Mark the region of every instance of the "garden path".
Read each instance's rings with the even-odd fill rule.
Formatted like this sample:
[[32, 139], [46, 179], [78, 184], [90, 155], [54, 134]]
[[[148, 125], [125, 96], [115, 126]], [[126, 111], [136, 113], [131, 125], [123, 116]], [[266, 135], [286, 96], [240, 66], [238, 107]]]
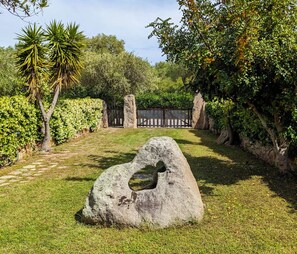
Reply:
[[40, 154], [37, 159], [33, 162], [28, 164], [24, 164], [20, 165], [17, 169], [7, 174], [0, 177], [0, 188], [4, 186], [15, 184], [19, 184], [26, 183], [40, 176], [49, 170], [58, 169], [64, 169], [69, 166], [62, 165], [64, 161], [69, 158], [77, 154], [69, 151], [63, 150], [63, 151], [47, 154]]

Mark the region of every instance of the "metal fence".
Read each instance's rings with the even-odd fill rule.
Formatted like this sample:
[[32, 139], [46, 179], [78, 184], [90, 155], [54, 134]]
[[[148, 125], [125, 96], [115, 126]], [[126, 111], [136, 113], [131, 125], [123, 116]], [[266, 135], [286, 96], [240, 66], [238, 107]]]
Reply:
[[154, 109], [137, 110], [137, 125], [140, 127], [157, 127], [178, 128], [188, 128], [192, 126], [192, 109], [163, 109], [158, 108]]
[[123, 125], [124, 120], [124, 116], [123, 109], [108, 109], [108, 126], [113, 127], [122, 127]]
[[[192, 109], [175, 109], [155, 108], [151, 108], [153, 109], [137, 110], [137, 126], [140, 127], [152, 127], [152, 128], [156, 127], [177, 128], [188, 128], [192, 127]], [[123, 109], [108, 109], [108, 122], [110, 127], [122, 127], [124, 119]]]

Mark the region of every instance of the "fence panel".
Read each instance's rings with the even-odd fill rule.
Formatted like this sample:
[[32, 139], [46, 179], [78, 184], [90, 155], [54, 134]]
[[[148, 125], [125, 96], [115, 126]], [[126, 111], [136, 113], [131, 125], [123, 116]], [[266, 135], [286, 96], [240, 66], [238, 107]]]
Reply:
[[181, 128], [188, 128], [192, 126], [192, 109], [165, 109], [156, 108], [156, 109], [137, 110], [137, 125], [140, 127], [158, 127]]
[[111, 127], [121, 127], [123, 126], [124, 118], [123, 109], [108, 109], [108, 125]]

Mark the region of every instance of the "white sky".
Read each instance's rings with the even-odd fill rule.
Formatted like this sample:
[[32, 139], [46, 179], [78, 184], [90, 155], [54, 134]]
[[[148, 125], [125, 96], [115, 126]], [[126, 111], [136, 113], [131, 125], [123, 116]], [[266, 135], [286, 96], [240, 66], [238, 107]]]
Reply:
[[[147, 39], [152, 29], [144, 27], [153, 21], [158, 17], [165, 19], [171, 17], [174, 22], [178, 23], [181, 17], [181, 12], [176, 0], [49, 0], [49, 7], [45, 8], [44, 11], [37, 16], [25, 19], [30, 22], [36, 22], [42, 25], [47, 24], [54, 19], [65, 23], [72, 22], [76, 22], [84, 32], [87, 37], [91, 37], [101, 33], [108, 35], [114, 35], [119, 39], [124, 40], [126, 50], [146, 59], [152, 64], [160, 61], [165, 60], [155, 38]], [[0, 46], [13, 46], [16, 42], [16, 36], [27, 23], [16, 17], [1, 9], [0, 19]]]

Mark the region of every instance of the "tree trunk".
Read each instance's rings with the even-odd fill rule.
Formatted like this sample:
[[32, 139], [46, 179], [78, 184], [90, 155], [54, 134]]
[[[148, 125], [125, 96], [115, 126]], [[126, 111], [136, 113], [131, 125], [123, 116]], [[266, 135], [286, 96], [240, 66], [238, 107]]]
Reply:
[[248, 104], [259, 119], [262, 124], [262, 125], [269, 135], [270, 138], [272, 142], [276, 157], [275, 160], [275, 166], [279, 169], [282, 174], [288, 173], [292, 168], [289, 161], [288, 151], [289, 147], [289, 143], [287, 141], [281, 134], [282, 131], [281, 124], [278, 117], [276, 115], [274, 118], [274, 123], [276, 130], [273, 129], [268, 127], [267, 120], [258, 110], [255, 106], [255, 105], [250, 102], [248, 102]]
[[43, 150], [41, 151], [49, 152], [51, 149], [51, 144], [50, 125], [50, 119], [52, 115], [57, 102], [60, 91], [60, 87], [58, 86], [56, 86], [54, 95], [53, 100], [49, 109], [48, 108], [48, 112], [46, 112], [44, 107], [42, 101], [41, 97], [39, 93], [37, 93], [36, 97], [38, 101], [39, 106], [42, 114], [44, 131], [44, 136], [41, 149]]
[[44, 120], [44, 136], [42, 144], [42, 151], [49, 152], [51, 149], [51, 145], [50, 141], [51, 143], [50, 127], [49, 121], [50, 119], [46, 117]]
[[274, 147], [275, 153], [276, 153], [275, 166], [279, 169], [282, 174], [286, 174], [287, 173], [291, 170], [291, 166], [289, 161], [288, 152], [289, 146], [287, 143], [283, 143], [280, 147]]

